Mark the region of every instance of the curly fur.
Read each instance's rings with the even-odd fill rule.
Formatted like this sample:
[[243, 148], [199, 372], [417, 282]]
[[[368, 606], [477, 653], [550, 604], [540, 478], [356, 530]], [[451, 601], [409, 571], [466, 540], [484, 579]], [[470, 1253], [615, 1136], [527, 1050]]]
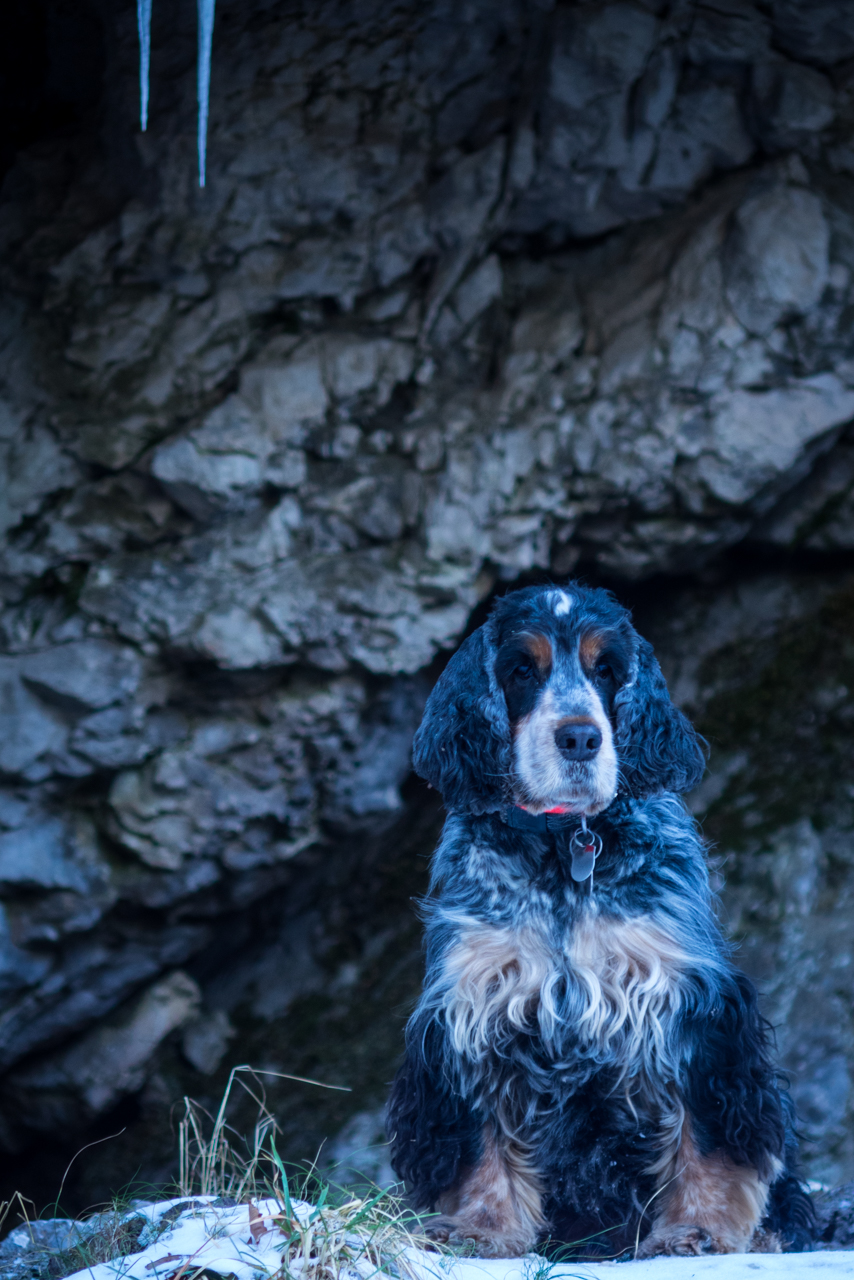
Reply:
[[[430, 896], [424, 905], [427, 960], [423, 993], [407, 1029], [405, 1058], [393, 1087], [388, 1111], [394, 1166], [419, 1207], [444, 1211], [438, 1231], [455, 1240], [470, 1232], [480, 1253], [521, 1252], [547, 1237], [591, 1255], [617, 1252], [641, 1234], [647, 1252], [744, 1248], [782, 1239], [803, 1248], [812, 1230], [811, 1206], [797, 1178], [791, 1104], [777, 1082], [767, 1033], [750, 980], [734, 969], [714, 916], [701, 840], [677, 793], [697, 783], [705, 765], [701, 742], [671, 700], [651, 648], [610, 594], [570, 584], [564, 589], [533, 588], [507, 596], [451, 660], [429, 700], [415, 743], [415, 767], [444, 797], [449, 816], [434, 859]], [[530, 723], [540, 704], [549, 708], [549, 725], [609, 723], [620, 778], [604, 807], [595, 800], [596, 742], [584, 759], [543, 736], [543, 750], [551, 751], [548, 786], [572, 795], [557, 807], [587, 813], [602, 844], [593, 882], [576, 883], [568, 873], [578, 817], [519, 817], [518, 726]]]
[[635, 666], [629, 680], [618, 693], [615, 700], [616, 744], [626, 789], [635, 796], [653, 795], [665, 791], [680, 793], [689, 790], [699, 782], [705, 769], [705, 759], [700, 741], [685, 715], [671, 702], [664, 678], [649, 643], [638, 636]]

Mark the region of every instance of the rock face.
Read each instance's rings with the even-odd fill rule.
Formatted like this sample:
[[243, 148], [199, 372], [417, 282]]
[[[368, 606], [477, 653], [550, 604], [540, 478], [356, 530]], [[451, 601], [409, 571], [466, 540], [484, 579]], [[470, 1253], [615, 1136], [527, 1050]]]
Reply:
[[745, 965], [763, 982], [810, 1138], [808, 1169], [824, 1182], [854, 1174], [852, 856], [846, 556], [854, 549], [854, 277], [853, 14], [844, 0], [706, 6], [697, 0], [577, 3], [266, 3], [222, 0], [215, 35], [207, 188], [193, 187], [194, 5], [155, 5], [149, 132], [136, 127], [136, 42], [133, 9], [90, 0], [71, 19], [51, 0], [28, 27], [37, 88], [8, 89], [23, 121], [0, 196], [0, 426], [3, 613], [0, 617], [0, 927], [2, 1143], [21, 1154], [57, 1123], [71, 1137], [134, 1097], [136, 1133], [175, 1096], [217, 1089], [230, 1062], [250, 1061], [355, 1087], [348, 1102], [272, 1090], [295, 1109], [293, 1149], [374, 1113], [393, 1065], [404, 1008], [417, 986], [417, 926], [408, 911], [438, 819], [434, 804], [407, 779], [409, 743], [434, 673], [494, 590], [543, 572], [619, 583], [667, 657], [678, 694], [712, 739], [712, 772], [701, 795]]

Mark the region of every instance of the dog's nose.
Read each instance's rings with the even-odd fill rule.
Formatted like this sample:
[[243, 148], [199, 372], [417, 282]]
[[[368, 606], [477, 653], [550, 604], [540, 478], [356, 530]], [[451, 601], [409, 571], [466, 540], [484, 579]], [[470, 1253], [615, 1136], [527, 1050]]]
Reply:
[[590, 723], [576, 723], [563, 724], [555, 732], [556, 745], [567, 760], [582, 761], [592, 759], [598, 752], [602, 743], [602, 734], [596, 726]]

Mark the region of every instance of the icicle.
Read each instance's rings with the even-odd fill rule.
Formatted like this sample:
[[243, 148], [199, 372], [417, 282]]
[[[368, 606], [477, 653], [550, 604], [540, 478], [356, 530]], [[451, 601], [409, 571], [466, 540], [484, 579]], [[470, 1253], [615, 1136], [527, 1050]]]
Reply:
[[206, 179], [206, 143], [209, 103], [211, 56], [215, 0], [197, 0], [198, 24], [198, 140], [199, 186], [204, 188]]
[[137, 12], [140, 52], [139, 59], [140, 81], [140, 118], [141, 128], [143, 132], [147, 130], [149, 88], [150, 46], [152, 0], [137, 0]]

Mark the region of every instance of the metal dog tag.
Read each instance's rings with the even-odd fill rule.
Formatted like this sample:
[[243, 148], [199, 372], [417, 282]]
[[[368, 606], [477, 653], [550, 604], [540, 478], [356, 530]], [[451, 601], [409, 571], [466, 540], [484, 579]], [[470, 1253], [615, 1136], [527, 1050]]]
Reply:
[[601, 839], [597, 834], [586, 830], [586, 823], [584, 828], [575, 832], [570, 840], [571, 868], [571, 875], [574, 881], [581, 883], [588, 879], [592, 875], [597, 857], [601, 851], [602, 845]]

